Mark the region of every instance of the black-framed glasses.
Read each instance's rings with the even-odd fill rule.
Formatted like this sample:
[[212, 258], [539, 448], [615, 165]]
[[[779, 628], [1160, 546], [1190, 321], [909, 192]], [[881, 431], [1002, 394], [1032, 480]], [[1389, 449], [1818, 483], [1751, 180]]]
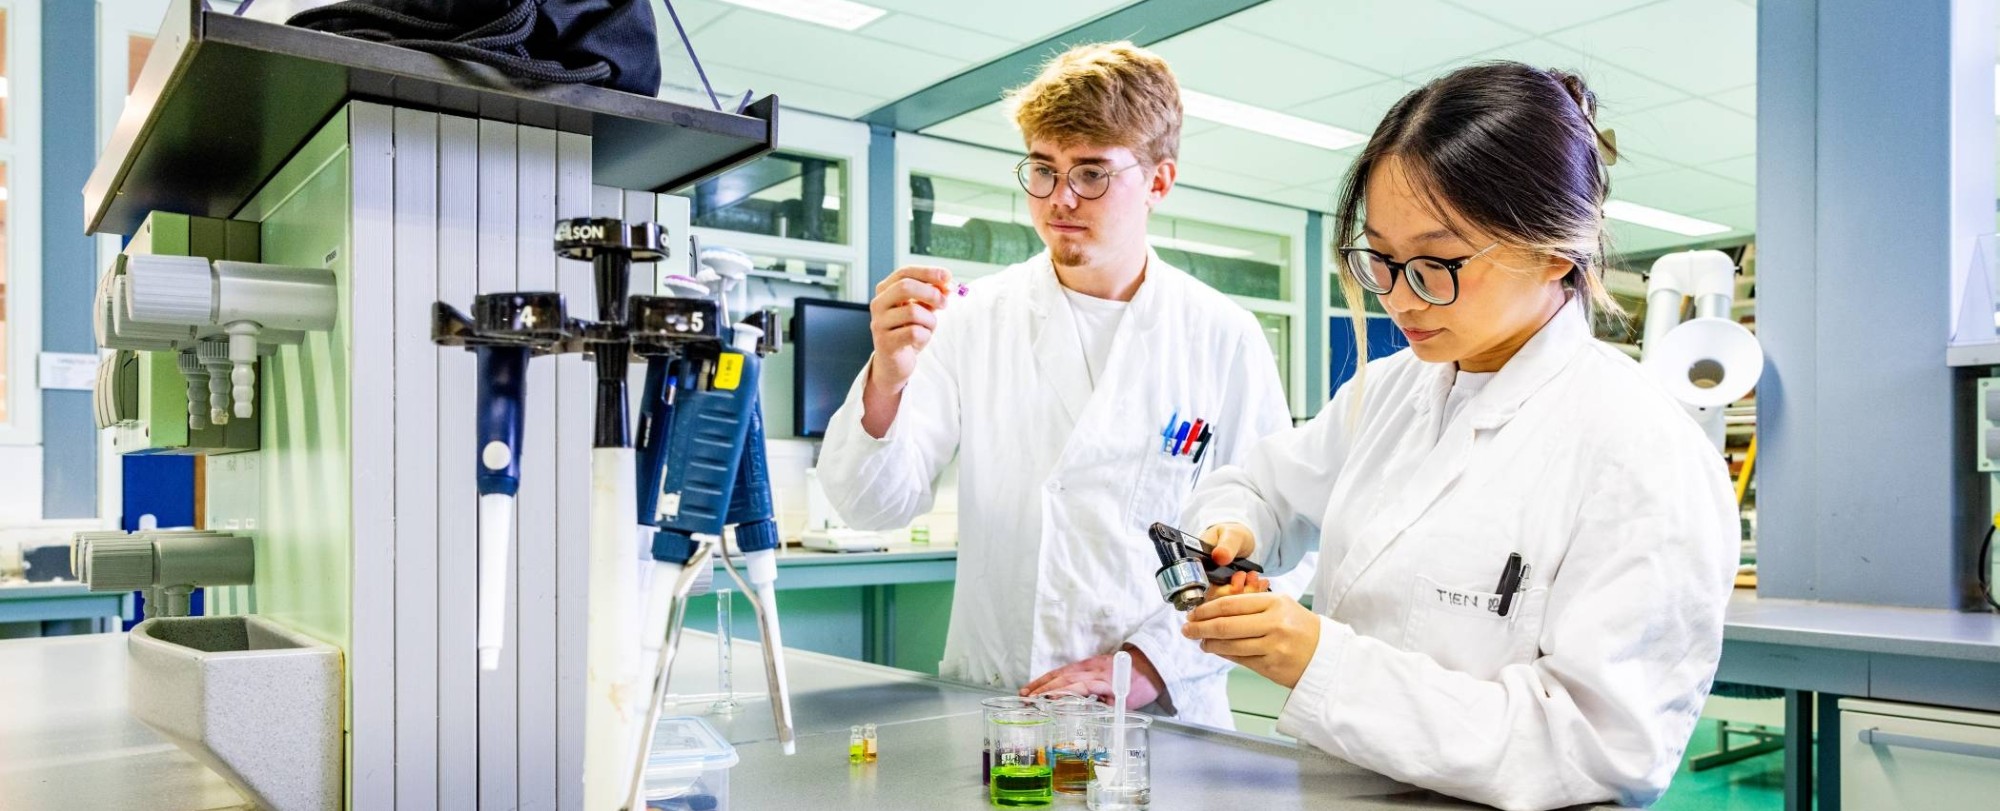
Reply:
[[1138, 162], [1116, 169], [1107, 169], [1097, 164], [1088, 164], [1076, 167], [1066, 172], [1057, 171], [1052, 165], [1031, 158], [1022, 160], [1015, 168], [1017, 179], [1023, 189], [1035, 198], [1046, 198], [1054, 194], [1058, 178], [1066, 178], [1071, 190], [1081, 199], [1092, 200], [1102, 197], [1108, 191], [1112, 178], [1120, 173], [1139, 166]]
[[1362, 247], [1345, 247], [1340, 249], [1346, 270], [1364, 290], [1385, 297], [1392, 291], [1397, 275], [1407, 278], [1414, 293], [1430, 304], [1444, 306], [1454, 303], [1458, 294], [1458, 272], [1468, 263], [1499, 246], [1497, 242], [1471, 255], [1454, 259], [1420, 256], [1401, 262], [1395, 261], [1383, 253]]

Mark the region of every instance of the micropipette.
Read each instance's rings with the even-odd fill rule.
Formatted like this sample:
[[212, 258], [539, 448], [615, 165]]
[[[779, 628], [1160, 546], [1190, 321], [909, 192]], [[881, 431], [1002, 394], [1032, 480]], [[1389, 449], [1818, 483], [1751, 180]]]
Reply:
[[434, 304], [432, 331], [434, 344], [469, 348], [477, 355], [478, 375], [475, 475], [479, 497], [479, 598], [477, 618], [477, 645], [481, 669], [496, 670], [504, 641], [507, 565], [513, 532], [514, 502], [519, 483], [527, 361], [531, 356], [559, 351], [571, 326], [561, 294], [546, 292], [480, 294], [474, 298], [471, 318], [442, 302]]
[[559, 221], [554, 234], [554, 249], [561, 258], [591, 262], [598, 320], [579, 327], [577, 344], [592, 355], [596, 381], [592, 458], [586, 701], [584, 771], [586, 808], [610, 808], [620, 802], [620, 760], [639, 735], [644, 662], [633, 629], [640, 607], [634, 545], [640, 535], [631, 510], [636, 500], [635, 459], [627, 413], [627, 381], [632, 351], [627, 322], [627, 300], [632, 262], [652, 263], [667, 257], [663, 227], [653, 223], [625, 223], [616, 219], [590, 218]]

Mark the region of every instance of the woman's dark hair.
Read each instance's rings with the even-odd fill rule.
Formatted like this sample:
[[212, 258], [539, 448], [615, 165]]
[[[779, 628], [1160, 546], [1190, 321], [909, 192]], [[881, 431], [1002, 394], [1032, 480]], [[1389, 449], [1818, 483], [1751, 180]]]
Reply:
[[[1508, 243], [1548, 253], [1573, 265], [1563, 287], [1582, 294], [1586, 307], [1608, 316], [1623, 313], [1602, 285], [1603, 260], [1608, 251], [1601, 209], [1609, 190], [1608, 164], [1616, 159], [1615, 146], [1595, 129], [1596, 98], [1576, 74], [1540, 69], [1516, 62], [1496, 61], [1460, 68], [1407, 94], [1389, 110], [1345, 178], [1337, 206], [1336, 236], [1344, 246], [1361, 237], [1361, 219], [1368, 176], [1386, 159], [1393, 158], [1444, 225], [1462, 235], [1469, 227], [1493, 234]], [[1359, 303], [1360, 288], [1343, 273], [1340, 280], [1351, 304]]]

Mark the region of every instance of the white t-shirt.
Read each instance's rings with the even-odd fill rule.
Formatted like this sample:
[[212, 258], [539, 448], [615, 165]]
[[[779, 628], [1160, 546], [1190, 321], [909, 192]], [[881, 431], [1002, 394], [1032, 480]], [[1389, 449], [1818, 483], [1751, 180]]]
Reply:
[[1471, 400], [1487, 385], [1497, 372], [1475, 373], [1460, 370], [1456, 372], [1455, 378], [1443, 409], [1439, 426], [1439, 436], [1442, 436], [1444, 428], [1449, 426], [1466, 405]]
[[1063, 288], [1070, 307], [1088, 372], [1087, 384], [1094, 390], [1095, 380], [1099, 378], [1106, 362], [1119, 324], [1130, 302], [1101, 299]]

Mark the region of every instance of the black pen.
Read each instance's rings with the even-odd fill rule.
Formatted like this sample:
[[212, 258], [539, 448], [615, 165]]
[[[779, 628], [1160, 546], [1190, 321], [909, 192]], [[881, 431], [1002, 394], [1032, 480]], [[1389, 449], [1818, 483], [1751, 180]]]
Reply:
[[1510, 553], [1496, 589], [1500, 596], [1497, 612], [1500, 616], [1506, 616], [1509, 612], [1514, 594], [1518, 590], [1522, 576], [1522, 559], [1520, 553]]

